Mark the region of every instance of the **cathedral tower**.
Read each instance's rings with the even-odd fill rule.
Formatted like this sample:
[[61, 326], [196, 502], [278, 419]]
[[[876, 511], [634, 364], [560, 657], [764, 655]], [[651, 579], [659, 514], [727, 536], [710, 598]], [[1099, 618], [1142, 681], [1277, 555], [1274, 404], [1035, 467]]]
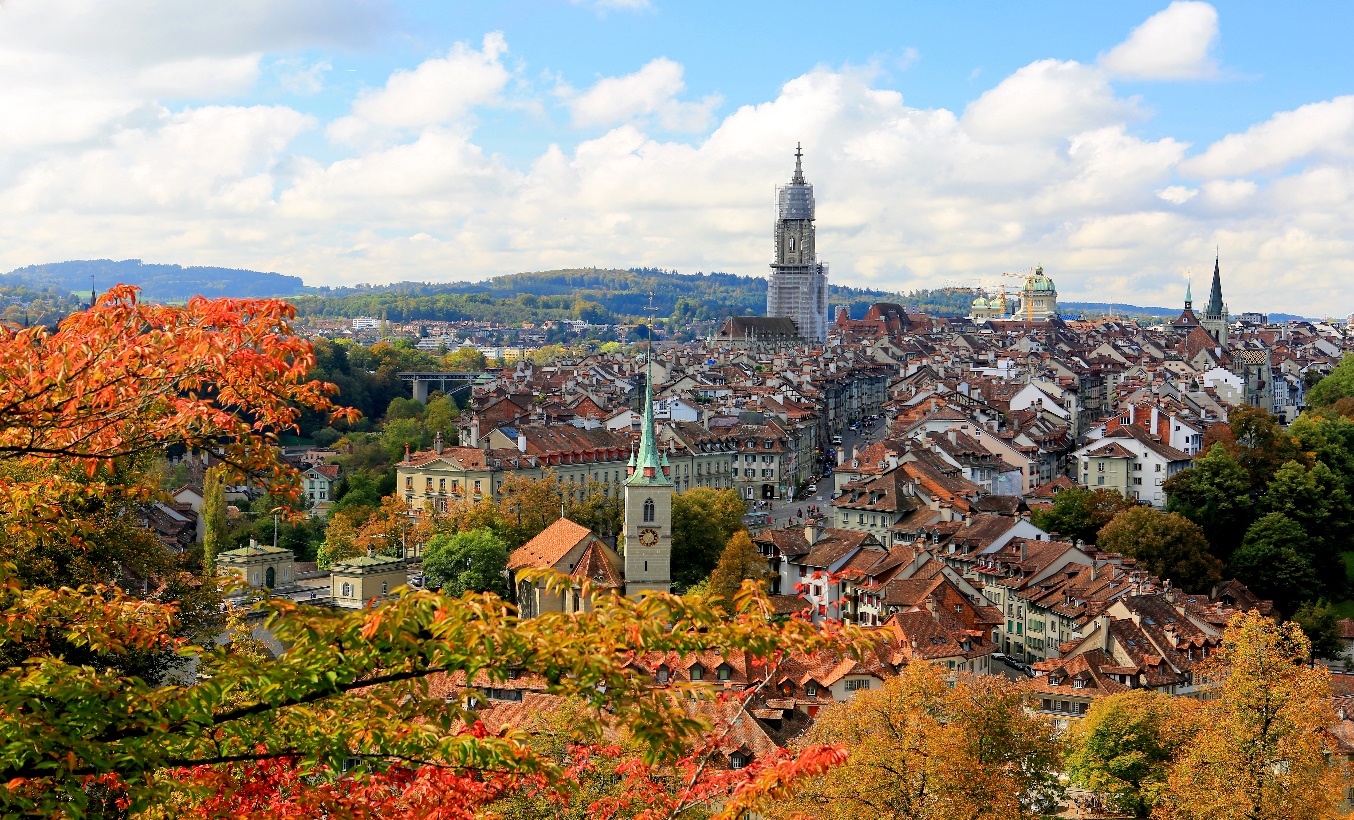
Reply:
[[646, 379], [641, 436], [638, 452], [632, 455], [624, 488], [624, 534], [625, 594], [630, 597], [642, 597], [645, 593], [671, 591], [671, 521], [673, 485], [667, 458], [660, 450], [655, 433], [651, 371]]
[[778, 214], [774, 229], [775, 257], [768, 280], [767, 317], [786, 317], [793, 320], [801, 337], [817, 341], [825, 341], [828, 327], [828, 305], [827, 266], [817, 260], [814, 222], [815, 204], [812, 186], [805, 181], [802, 170], [802, 152], [797, 145], [795, 169], [790, 185], [777, 187]]

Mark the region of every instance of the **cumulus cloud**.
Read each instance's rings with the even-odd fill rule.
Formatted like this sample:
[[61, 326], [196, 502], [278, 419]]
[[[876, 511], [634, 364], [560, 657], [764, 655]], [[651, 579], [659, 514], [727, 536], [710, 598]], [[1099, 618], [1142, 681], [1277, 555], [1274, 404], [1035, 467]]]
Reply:
[[329, 137], [340, 142], [360, 142], [374, 135], [418, 129], [423, 127], [450, 123], [467, 115], [474, 107], [496, 101], [510, 78], [510, 71], [501, 63], [508, 46], [501, 32], [485, 34], [481, 49], [476, 50], [465, 43], [457, 43], [445, 57], [427, 60], [412, 71], [398, 71], [391, 75], [383, 88], [365, 91], [354, 102], [351, 114], [334, 122], [329, 128]]
[[1060, 139], [1077, 132], [1142, 116], [1134, 101], [1117, 98], [1104, 73], [1094, 67], [1071, 61], [1044, 59], [1023, 67], [968, 105], [964, 115], [965, 130], [983, 141], [1004, 143], [1053, 138]]
[[[663, 59], [554, 98], [562, 114], [590, 131], [523, 157], [504, 158], [493, 138], [471, 127], [483, 106], [501, 106], [526, 83], [501, 36], [490, 34], [477, 47], [462, 43], [357, 95], [345, 115], [325, 123], [281, 105], [203, 105], [192, 96], [213, 82], [230, 89], [250, 82], [261, 64], [277, 75], [314, 66], [282, 66], [267, 48], [252, 46], [197, 55], [219, 61], [225, 79], [193, 75], [176, 91], [161, 66], [190, 58], [168, 53], [100, 75], [59, 52], [0, 46], [0, 107], [0, 269], [65, 258], [131, 256], [192, 264], [220, 264], [296, 273], [317, 284], [475, 278], [513, 271], [596, 264], [764, 274], [771, 257], [772, 186], [790, 178], [795, 142], [805, 145], [804, 169], [817, 192], [819, 247], [835, 282], [901, 291], [955, 281], [1001, 285], [997, 273], [1043, 264], [1067, 299], [1178, 305], [1180, 271], [1211, 263], [1214, 246], [1223, 246], [1225, 289], [1233, 309], [1354, 310], [1346, 283], [1354, 273], [1354, 154], [1350, 151], [1350, 97], [1286, 111], [1198, 151], [1170, 136], [1145, 137], [1133, 127], [1146, 115], [1140, 102], [1115, 93], [1111, 66], [1044, 59], [1018, 69], [961, 110], [915, 107], [868, 69], [819, 67], [787, 81], [776, 93], [716, 118], [713, 105], [692, 113], [681, 65]], [[311, 128], [340, 141], [309, 154]], [[706, 129], [672, 135], [703, 116]], [[192, 103], [159, 101], [173, 93]]]
[[1210, 53], [1218, 37], [1218, 13], [1209, 3], [1178, 0], [1164, 10], [1155, 14], [1134, 30], [1127, 39], [1102, 56], [1100, 64], [1117, 76], [1132, 79], [1157, 80], [1172, 80], [1214, 77], [1219, 69]]
[[1306, 105], [1292, 111], [1281, 112], [1241, 133], [1229, 135], [1211, 145], [1204, 153], [1189, 160], [1182, 169], [1185, 173], [1202, 177], [1219, 177], [1275, 171], [1298, 160], [1322, 156], [1344, 160], [1354, 158], [1354, 96], [1344, 96], [1330, 100]]
[[717, 96], [709, 96], [698, 102], [684, 102], [677, 98], [685, 88], [683, 66], [666, 58], [657, 58], [630, 75], [599, 79], [589, 90], [579, 93], [564, 85], [558, 92], [565, 100], [576, 126], [609, 126], [639, 118], [652, 117], [662, 128], [678, 131], [702, 131], [707, 129], [713, 110], [723, 101]]

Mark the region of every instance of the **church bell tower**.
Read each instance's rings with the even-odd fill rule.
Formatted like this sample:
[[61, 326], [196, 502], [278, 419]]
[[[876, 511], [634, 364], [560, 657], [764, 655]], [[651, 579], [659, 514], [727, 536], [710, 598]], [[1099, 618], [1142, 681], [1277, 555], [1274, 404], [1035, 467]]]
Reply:
[[645, 382], [642, 430], [638, 451], [631, 456], [624, 488], [624, 532], [625, 594], [629, 597], [640, 597], [651, 592], [669, 592], [671, 587], [671, 523], [673, 484], [667, 457], [661, 451], [655, 436], [651, 367]]

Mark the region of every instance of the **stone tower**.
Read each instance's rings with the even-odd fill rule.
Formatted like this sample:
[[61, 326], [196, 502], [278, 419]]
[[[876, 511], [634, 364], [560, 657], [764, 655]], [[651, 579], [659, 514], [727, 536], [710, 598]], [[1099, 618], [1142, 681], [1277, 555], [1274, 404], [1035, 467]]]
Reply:
[[1229, 316], [1227, 307], [1223, 301], [1220, 279], [1220, 256], [1215, 256], [1215, 265], [1210, 292], [1209, 302], [1206, 307], [1204, 316], [1200, 323], [1220, 347], [1226, 345]]
[[828, 307], [827, 266], [816, 259], [815, 222], [815, 203], [812, 185], [806, 182], [802, 172], [802, 152], [797, 145], [795, 169], [790, 185], [777, 187], [778, 214], [774, 229], [775, 257], [768, 280], [767, 317], [785, 317], [793, 320], [801, 337], [817, 341], [825, 341], [829, 321]]
[[632, 455], [624, 488], [624, 551], [626, 596], [639, 597], [651, 592], [669, 592], [671, 585], [671, 522], [673, 485], [667, 458], [659, 448], [655, 432], [651, 378], [646, 378], [641, 437], [638, 452]]

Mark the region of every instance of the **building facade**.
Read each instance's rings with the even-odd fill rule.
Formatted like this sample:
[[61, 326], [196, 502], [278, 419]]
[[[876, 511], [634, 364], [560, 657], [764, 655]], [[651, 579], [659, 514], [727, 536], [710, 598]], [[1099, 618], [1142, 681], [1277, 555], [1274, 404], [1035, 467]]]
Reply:
[[805, 181], [801, 165], [802, 153], [797, 146], [795, 171], [790, 184], [777, 189], [778, 214], [774, 229], [775, 257], [768, 280], [767, 316], [789, 318], [794, 321], [800, 337], [813, 341], [826, 340], [828, 321], [827, 265], [817, 260], [814, 223], [815, 204], [812, 186]]

